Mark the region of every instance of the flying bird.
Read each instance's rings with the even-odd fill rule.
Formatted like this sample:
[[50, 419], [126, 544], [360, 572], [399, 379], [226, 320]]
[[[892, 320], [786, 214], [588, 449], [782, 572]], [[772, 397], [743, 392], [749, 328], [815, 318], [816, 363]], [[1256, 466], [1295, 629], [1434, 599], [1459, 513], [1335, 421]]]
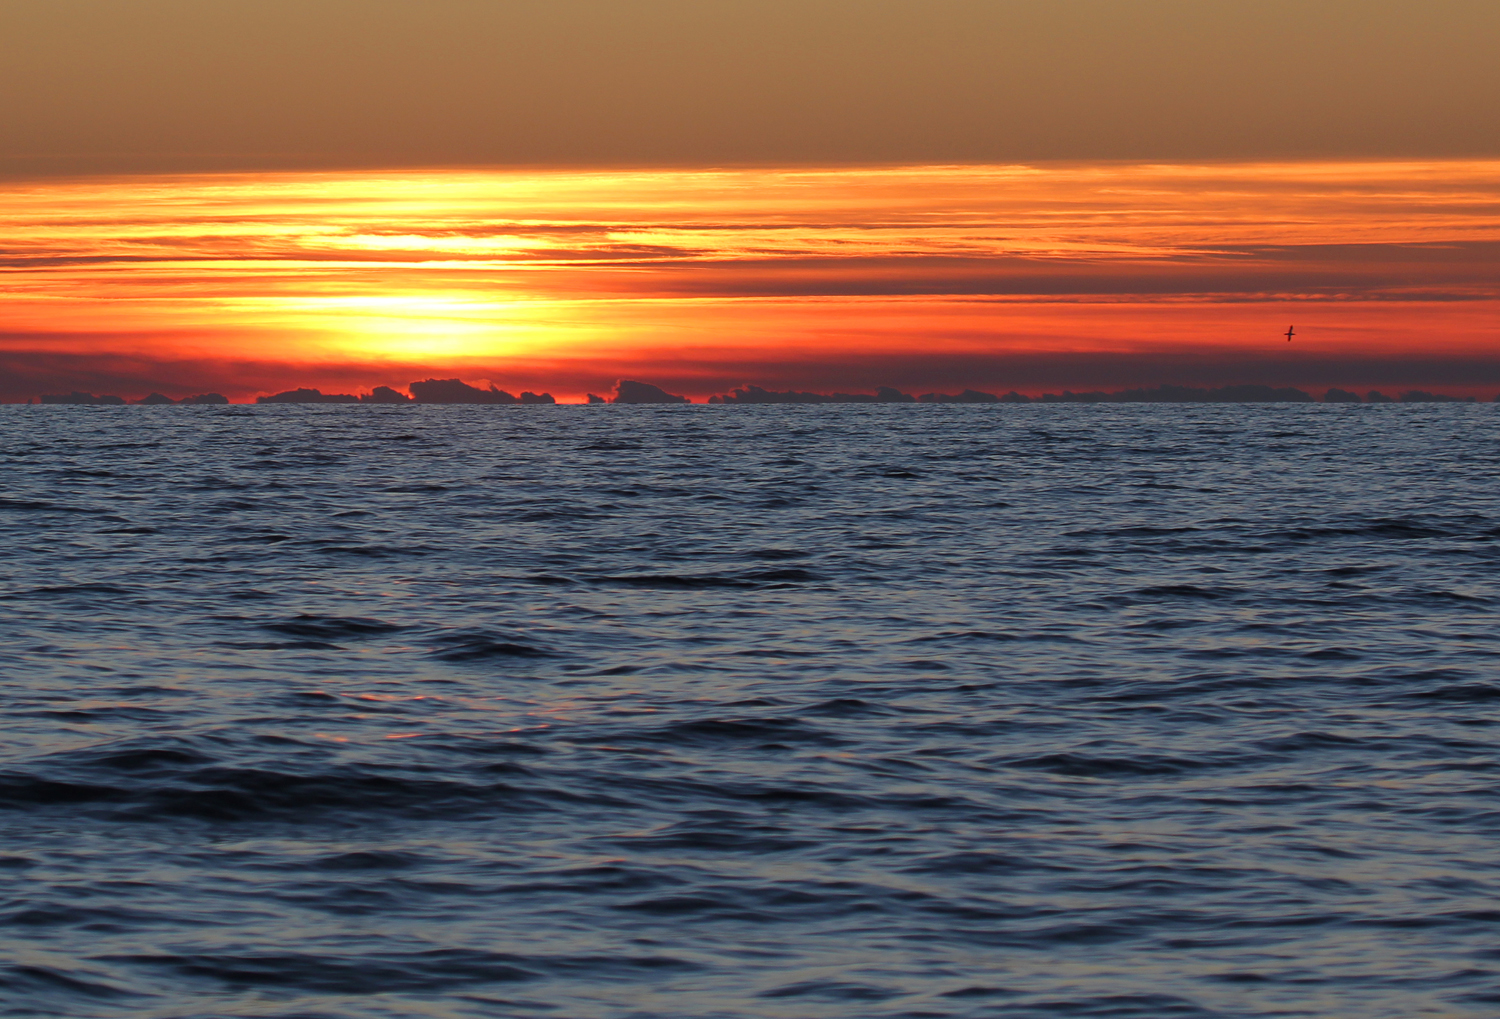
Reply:
[[1286, 336], [1288, 342], [1290, 342], [1295, 334], [1293, 327], [1289, 325], [1288, 329], [1284, 335]]

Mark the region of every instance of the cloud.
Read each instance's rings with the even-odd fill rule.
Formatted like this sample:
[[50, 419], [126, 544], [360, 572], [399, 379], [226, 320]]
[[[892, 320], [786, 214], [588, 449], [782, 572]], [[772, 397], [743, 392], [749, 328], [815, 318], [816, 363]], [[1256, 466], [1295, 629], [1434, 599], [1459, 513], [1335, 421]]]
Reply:
[[[805, 169], [383, 172], [72, 180], [0, 194], [6, 285], [0, 304], [4, 399], [75, 389], [137, 395], [217, 390], [238, 399], [305, 386], [340, 393], [434, 376], [577, 397], [634, 376], [699, 396], [744, 382], [794, 389], [896, 385], [914, 388], [1056, 387], [1260, 382], [1274, 384], [1486, 385], [1500, 280], [1500, 162], [927, 166]], [[1288, 322], [1297, 322], [1297, 343], [1280, 340]], [[1474, 364], [1453, 378], [1443, 366]]]

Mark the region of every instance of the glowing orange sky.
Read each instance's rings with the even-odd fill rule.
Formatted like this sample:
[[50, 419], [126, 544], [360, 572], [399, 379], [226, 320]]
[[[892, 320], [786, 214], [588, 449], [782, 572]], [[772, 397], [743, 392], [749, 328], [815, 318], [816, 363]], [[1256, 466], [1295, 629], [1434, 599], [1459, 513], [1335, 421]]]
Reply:
[[[743, 382], [810, 389], [1113, 388], [1159, 382], [1380, 386], [1483, 393], [1499, 386], [1500, 161], [1184, 165], [1077, 165], [625, 171], [411, 171], [98, 178], [13, 184], [0, 193], [6, 235], [0, 262], [0, 399], [78, 388], [132, 396], [217, 390], [237, 399], [304, 384], [342, 392], [449, 375], [574, 399], [635, 376], [699, 398]], [[1297, 324], [1293, 345], [1279, 334]]]

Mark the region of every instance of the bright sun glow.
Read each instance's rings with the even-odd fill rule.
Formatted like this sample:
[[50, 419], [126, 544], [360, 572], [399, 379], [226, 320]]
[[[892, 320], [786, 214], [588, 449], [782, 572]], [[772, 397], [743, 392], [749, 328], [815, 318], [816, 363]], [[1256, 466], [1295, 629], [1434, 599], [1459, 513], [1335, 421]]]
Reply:
[[[474, 373], [537, 385], [567, 375], [581, 392], [625, 371], [656, 370], [723, 380], [822, 378], [874, 356], [907, 372], [922, 359], [1139, 352], [1240, 363], [1247, 357], [1343, 358], [1421, 349], [1452, 358], [1494, 348], [1498, 285], [1487, 247], [1500, 241], [1500, 162], [1434, 162], [613, 172], [450, 172], [278, 174], [46, 183], [0, 195], [8, 245], [0, 300], [0, 347], [9, 357], [76, 356], [267, 363], [266, 373], [293, 374], [297, 364], [340, 365], [350, 387], [427, 372]], [[1300, 336], [1289, 349], [1279, 335], [1295, 320]]]

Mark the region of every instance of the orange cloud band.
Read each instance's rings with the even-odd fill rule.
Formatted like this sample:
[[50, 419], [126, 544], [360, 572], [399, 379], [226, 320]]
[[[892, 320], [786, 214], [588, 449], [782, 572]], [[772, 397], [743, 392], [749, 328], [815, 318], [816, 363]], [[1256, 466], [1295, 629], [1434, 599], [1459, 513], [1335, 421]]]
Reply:
[[[801, 388], [888, 384], [910, 387], [1094, 388], [1160, 382], [1437, 386], [1467, 392], [1496, 386], [1500, 244], [1500, 161], [1176, 166], [934, 167], [631, 172], [455, 171], [93, 179], [14, 186], [0, 195], [8, 233], [0, 264], [0, 400], [64, 388], [218, 390], [238, 399], [301, 384], [350, 389], [452, 373], [577, 398], [624, 375], [655, 374], [698, 398], [744, 381]], [[1290, 322], [1299, 328], [1293, 345], [1280, 336]]]

